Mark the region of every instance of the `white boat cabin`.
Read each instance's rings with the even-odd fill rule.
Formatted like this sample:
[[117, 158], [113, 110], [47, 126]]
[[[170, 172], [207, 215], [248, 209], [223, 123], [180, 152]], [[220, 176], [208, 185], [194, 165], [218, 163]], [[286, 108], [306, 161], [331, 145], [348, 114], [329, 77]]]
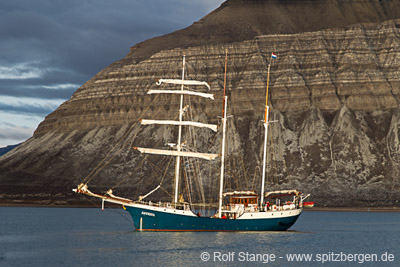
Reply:
[[254, 212], [258, 211], [258, 207], [259, 205], [258, 203], [259, 195], [253, 191], [233, 191], [235, 192], [230, 192], [224, 193], [224, 197], [229, 197], [229, 201], [227, 205], [225, 210], [230, 211], [234, 213], [239, 215], [239, 216], [245, 212]]

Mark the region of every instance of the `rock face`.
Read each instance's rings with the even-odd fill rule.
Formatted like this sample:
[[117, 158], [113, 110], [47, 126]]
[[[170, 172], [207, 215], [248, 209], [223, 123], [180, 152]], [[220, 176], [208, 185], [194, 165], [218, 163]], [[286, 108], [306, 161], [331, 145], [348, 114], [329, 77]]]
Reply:
[[[166, 191], [172, 192], [173, 163], [169, 157], [145, 156], [131, 149], [132, 146], [165, 147], [166, 143], [176, 142], [176, 130], [160, 126], [139, 126], [140, 118], [176, 119], [179, 100], [177, 96], [145, 94], [150, 89], [160, 89], [154, 82], [159, 78], [180, 78], [182, 55], [186, 53], [187, 79], [205, 80], [211, 84], [211, 91], [217, 97], [215, 102], [191, 98], [190, 112], [198, 121], [216, 123], [221, 113], [225, 48], [229, 51], [227, 88], [229, 100], [229, 113], [233, 115], [228, 124], [228, 131], [225, 188], [243, 190], [260, 188], [263, 135], [262, 123], [269, 58], [272, 51], [279, 56], [272, 64], [270, 82], [270, 115], [276, 122], [269, 125], [267, 189], [297, 188], [312, 195], [323, 206], [385, 206], [398, 205], [400, 182], [399, 110], [400, 78], [400, 19], [400, 7], [398, 1], [319, 1], [243, 1], [226, 1], [221, 7], [187, 29], [147, 41], [132, 48], [131, 53], [103, 70], [77, 90], [74, 95], [41, 123], [32, 138], [0, 158], [1, 201], [33, 200], [37, 203], [76, 203], [82, 200], [70, 190], [84, 180], [95, 190], [104, 190], [113, 187], [118, 195], [135, 198], [150, 191], [161, 182]], [[189, 186], [198, 190], [192, 196], [194, 201], [215, 200], [218, 194], [218, 175], [219, 161], [208, 165], [198, 161], [187, 172], [187, 183], [182, 182], [182, 190]], [[221, 134], [202, 130], [186, 132], [183, 139], [190, 140], [195, 134], [197, 142], [190, 149], [219, 154]], [[170, 199], [169, 195], [160, 190], [151, 196]], [[201, 174], [200, 178], [191, 180], [193, 173]], [[211, 40], [202, 38], [208, 30]], [[265, 17], [266, 10], [275, 15]], [[199, 36], [190, 35], [198, 29]], [[221, 27], [211, 27], [223, 22]], [[178, 41], [183, 40], [181, 48]]]
[[400, 2], [393, 0], [320, 0], [316, 1], [310, 0], [230, 0], [223, 3], [220, 7], [189, 27], [170, 34], [150, 39], [138, 44], [131, 48], [131, 52], [128, 56], [130, 60], [141, 61], [162, 50], [167, 50], [179, 47], [184, 48], [203, 45], [237, 42], [249, 40], [261, 35], [274, 34], [289, 34], [316, 31], [329, 28], [341, 28], [360, 23], [379, 22], [399, 18], [400, 12]]

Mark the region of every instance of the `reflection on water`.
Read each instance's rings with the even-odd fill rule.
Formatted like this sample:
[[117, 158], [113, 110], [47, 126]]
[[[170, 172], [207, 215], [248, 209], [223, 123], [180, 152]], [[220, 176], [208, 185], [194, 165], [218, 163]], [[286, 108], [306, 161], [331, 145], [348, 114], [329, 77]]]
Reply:
[[[111, 209], [104, 211], [97, 209], [63, 208], [0, 208], [0, 266], [142, 266], [195, 266], [230, 265], [243, 266], [258, 264], [265, 266], [262, 262], [238, 262], [238, 253], [273, 254], [282, 258], [288, 253], [380, 253], [389, 252], [400, 258], [398, 246], [400, 242], [400, 213], [390, 212], [303, 212], [296, 224], [289, 231], [281, 232], [135, 232], [128, 214], [120, 210]], [[268, 266], [285, 266], [291, 264], [279, 258], [274, 262], [268, 262]], [[297, 262], [295, 266], [320, 266], [321, 262]], [[209, 253], [212, 258], [208, 261], [202, 261], [200, 257], [203, 252]], [[214, 255], [227, 256], [226, 261], [213, 261]], [[384, 266], [398, 266], [393, 262], [385, 262]], [[236, 258], [227, 258], [234, 253]], [[333, 266], [341, 265], [327, 262]], [[376, 266], [376, 264], [369, 262], [370, 266]]]

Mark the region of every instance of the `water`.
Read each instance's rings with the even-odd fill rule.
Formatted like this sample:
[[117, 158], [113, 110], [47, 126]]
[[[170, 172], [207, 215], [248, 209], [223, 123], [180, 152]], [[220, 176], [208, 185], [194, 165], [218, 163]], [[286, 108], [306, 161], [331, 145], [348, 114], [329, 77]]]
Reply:
[[[108, 209], [104, 210], [84, 208], [32, 208], [0, 207], [0, 266], [153, 266], [322, 266], [400, 266], [400, 213], [394, 212], [331, 212], [305, 211], [290, 231], [283, 232], [227, 233], [201, 232], [197, 233], [185, 232], [134, 232], [130, 217], [125, 211], [117, 209]], [[311, 262], [300, 260], [289, 262], [286, 255], [301, 253], [312, 254]], [[375, 260], [371, 254], [376, 254], [379, 262]]]

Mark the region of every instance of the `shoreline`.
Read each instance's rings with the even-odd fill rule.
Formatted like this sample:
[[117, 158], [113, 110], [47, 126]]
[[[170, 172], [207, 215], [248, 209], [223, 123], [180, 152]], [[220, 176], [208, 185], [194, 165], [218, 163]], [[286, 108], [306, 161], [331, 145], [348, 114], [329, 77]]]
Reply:
[[316, 207], [312, 208], [304, 208], [303, 211], [333, 211], [352, 212], [400, 212], [400, 207], [356, 207], [352, 208], [346, 207]]
[[[79, 203], [74, 204], [70, 203], [42, 203], [23, 201], [17, 201], [15, 202], [0, 202], [0, 207], [24, 207], [47, 208], [101, 208], [101, 202], [95, 203]], [[400, 207], [394, 206], [388, 207], [322, 207], [304, 208], [303, 211], [329, 211], [352, 212], [400, 212]], [[106, 203], [105, 208], [120, 208], [120, 205], [110, 203]]]

